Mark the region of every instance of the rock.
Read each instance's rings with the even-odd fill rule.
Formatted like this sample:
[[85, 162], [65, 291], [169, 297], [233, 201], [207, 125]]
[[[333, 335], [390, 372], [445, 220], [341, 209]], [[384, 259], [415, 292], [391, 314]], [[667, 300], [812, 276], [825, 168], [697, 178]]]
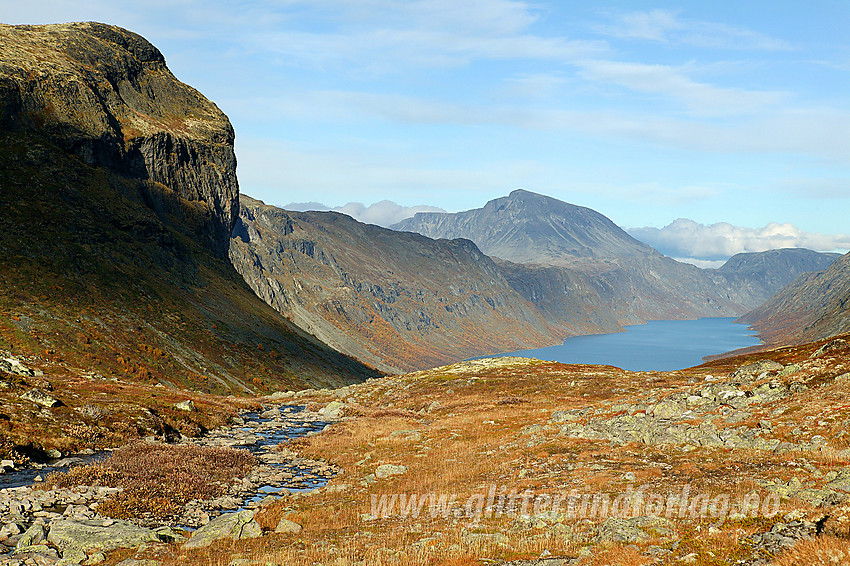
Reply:
[[47, 537], [48, 541], [64, 552], [69, 549], [78, 549], [86, 552], [92, 550], [107, 551], [122, 548], [133, 548], [149, 542], [160, 542], [159, 537], [151, 530], [137, 526], [125, 521], [116, 521], [107, 527], [102, 520], [92, 520], [58, 519], [51, 522]]
[[559, 410], [553, 412], [550, 418], [550, 422], [554, 423], [573, 422], [580, 420], [580, 416], [577, 415], [565, 410]]
[[302, 532], [302, 526], [294, 521], [289, 520], [283, 517], [279, 522], [275, 529], [275, 533], [281, 533], [294, 534]]
[[67, 565], [77, 565], [82, 563], [87, 560], [87, 555], [85, 551], [77, 548], [69, 548], [62, 552], [62, 559], [58, 564], [62, 566]]
[[848, 348], [848, 344], [846, 340], [838, 338], [840, 339], [835, 339], [823, 345], [810, 356], [810, 358], [815, 358], [820, 357], [829, 353]]
[[16, 546], [16, 549], [29, 546], [40, 544], [45, 540], [46, 536], [45, 530], [43, 524], [39, 523], [35, 523], [27, 529], [19, 540]]
[[1, 461], [0, 462], [0, 468], [7, 469], [14, 469], [15, 465], [13, 460], [3, 460]]
[[57, 460], [61, 459], [63, 455], [62, 452], [57, 449], [53, 448], [45, 451], [45, 455], [50, 459], [53, 460]]
[[0, 371], [4, 371], [4, 372], [25, 377], [32, 377], [36, 375], [35, 371], [25, 366], [16, 358], [9, 357], [0, 359]]
[[662, 419], [676, 419], [682, 416], [687, 411], [682, 406], [682, 405], [674, 401], [666, 400], [653, 407], [651, 413], [655, 418]]
[[407, 472], [407, 467], [402, 465], [386, 464], [380, 464], [376, 469], [374, 476], [379, 479], [383, 479], [395, 475], [399, 475], [403, 474]]
[[238, 512], [222, 515], [196, 530], [182, 548], [187, 549], [206, 547], [217, 540], [225, 539], [239, 540], [263, 536], [261, 526], [254, 520], [254, 511], [243, 510]]
[[34, 388], [20, 395], [20, 398], [27, 400], [48, 408], [52, 408], [63, 405], [60, 401], [37, 389]]
[[501, 533], [465, 533], [463, 536], [463, 541], [468, 544], [482, 543], [489, 544], [493, 544], [505, 546], [509, 545], [509, 538], [505, 535]]
[[756, 377], [766, 372], [776, 371], [780, 371], [785, 367], [781, 364], [771, 360], [761, 360], [743, 366], [739, 368], [729, 376], [734, 378], [749, 377]]
[[175, 404], [175, 408], [184, 411], [191, 412], [195, 412], [196, 408], [192, 400], [185, 400]]
[[317, 412], [325, 418], [332, 419], [338, 419], [342, 417], [344, 409], [348, 406], [346, 404], [340, 401], [334, 401], [331, 402]]
[[598, 542], [607, 541], [625, 543], [633, 543], [642, 542], [652, 538], [667, 537], [675, 534], [671, 523], [666, 519], [659, 517], [643, 517], [625, 519], [610, 517], [600, 525], [597, 538]]
[[[12, 556], [19, 559], [24, 559], [29, 558], [35, 564], [54, 564], [59, 558], [59, 554], [55, 549], [50, 547], [45, 543], [17, 548], [13, 551]], [[39, 562], [35, 557], [38, 556], [42, 556], [48, 559], [50, 561], [43, 561]]]

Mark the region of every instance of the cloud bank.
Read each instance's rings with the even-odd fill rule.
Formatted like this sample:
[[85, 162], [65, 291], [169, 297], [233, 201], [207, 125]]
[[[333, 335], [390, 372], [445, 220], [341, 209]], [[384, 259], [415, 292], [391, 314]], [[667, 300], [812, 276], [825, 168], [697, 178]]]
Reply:
[[291, 203], [282, 207], [287, 210], [300, 211], [312, 210], [317, 211], [334, 211], [348, 215], [361, 222], [387, 227], [413, 216], [419, 212], [446, 212], [443, 208], [425, 205], [403, 206], [388, 200], [384, 200], [368, 206], [358, 202], [350, 202], [344, 206], [334, 207], [329, 207], [320, 203], [313, 202], [297, 203]]
[[757, 252], [780, 248], [806, 248], [818, 251], [834, 251], [845, 252], [850, 250], [850, 235], [839, 234], [832, 235], [804, 232], [790, 223], [770, 223], [760, 228], [751, 228], [736, 226], [724, 222], [708, 225], [701, 224], [689, 219], [680, 218], [663, 228], [646, 227], [626, 229], [632, 236], [654, 247], [666, 255], [704, 267], [711, 267], [721, 263], [733, 255], [744, 252]]

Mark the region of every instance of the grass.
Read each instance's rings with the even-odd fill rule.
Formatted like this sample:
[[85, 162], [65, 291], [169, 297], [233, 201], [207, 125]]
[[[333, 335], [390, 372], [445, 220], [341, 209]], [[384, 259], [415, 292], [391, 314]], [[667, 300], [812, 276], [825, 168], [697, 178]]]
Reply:
[[817, 538], [801, 540], [792, 548], [784, 552], [771, 562], [771, 566], [835, 566], [850, 563], [850, 541], [829, 536], [822, 536]]
[[104, 461], [74, 468], [66, 473], [52, 473], [47, 478], [44, 485], [53, 487], [98, 486], [123, 488], [121, 492], [98, 505], [98, 513], [115, 518], [147, 517], [157, 519], [168, 519], [180, 515], [183, 505], [194, 499], [211, 499], [224, 495], [233, 479], [245, 477], [257, 463], [257, 459], [246, 450], [188, 445], [178, 446], [135, 442], [113, 452]]
[[[269, 534], [258, 541], [234, 543], [213, 555], [175, 550], [165, 564], [224, 565], [228, 558], [242, 557], [258, 564], [353, 564], [411, 565], [480, 564], [482, 560], [535, 559], [545, 552], [575, 559], [587, 545], [592, 551], [581, 564], [650, 564], [658, 551], [664, 563], [688, 563], [700, 566], [720, 566], [751, 557], [753, 550], [746, 542], [748, 536], [765, 532], [790, 511], [814, 521], [825, 512], [800, 499], [781, 500], [777, 516], [718, 522], [711, 518], [671, 517], [675, 538], [650, 538], [635, 545], [593, 542], [602, 518], [522, 520], [502, 515], [473, 522], [465, 517], [431, 516], [427, 506], [421, 515], [368, 520], [373, 496], [396, 494], [457, 494], [459, 510], [470, 495], [485, 492], [490, 485], [539, 493], [598, 492], [616, 494], [633, 485], [661, 494], [678, 493], [689, 484], [693, 493], [729, 494], [734, 502], [753, 492], [766, 498], [765, 481], [798, 479], [814, 487], [823, 486], [823, 474], [846, 465], [840, 451], [847, 443], [837, 437], [846, 420], [824, 418], [845, 404], [848, 385], [822, 378], [846, 360], [837, 358], [826, 364], [806, 364], [812, 346], [780, 350], [775, 356], [784, 363], [799, 362], [804, 368], [784, 380], [801, 379], [812, 385], [809, 390], [753, 410], [745, 426], [756, 426], [760, 418], [770, 419], [778, 436], [798, 426], [829, 439], [826, 450], [778, 456], [765, 451], [703, 448], [687, 451], [678, 446], [656, 446], [637, 443], [614, 445], [607, 441], [563, 437], [545, 423], [554, 410], [585, 409], [579, 422], [620, 414], [621, 406], [700, 386], [706, 374], [723, 376], [753, 360], [772, 355], [762, 353], [673, 373], [632, 373], [612, 368], [515, 361], [461, 365], [374, 381], [352, 387], [346, 398], [348, 420], [333, 425], [321, 434], [286, 444], [302, 456], [329, 461], [344, 470], [327, 487], [308, 496], [287, 496], [258, 512], [257, 520], [270, 532], [283, 516], [304, 526], [298, 535]], [[405, 465], [407, 473], [373, 480], [377, 466], [387, 463]], [[317, 394], [307, 400], [315, 408], [334, 398]], [[470, 533], [495, 534], [506, 543], [472, 538]], [[772, 412], [798, 405], [798, 411]], [[717, 427], [738, 426], [724, 424], [718, 415]]]

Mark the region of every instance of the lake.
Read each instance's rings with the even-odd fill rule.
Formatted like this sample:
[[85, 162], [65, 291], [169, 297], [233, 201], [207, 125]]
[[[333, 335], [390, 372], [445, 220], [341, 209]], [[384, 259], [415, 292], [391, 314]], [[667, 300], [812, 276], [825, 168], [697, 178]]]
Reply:
[[561, 345], [501, 354], [497, 356], [519, 356], [566, 363], [611, 365], [632, 371], [668, 371], [686, 368], [701, 364], [704, 356], [727, 352], [735, 349], [758, 345], [762, 343], [746, 325], [734, 323], [735, 318], [702, 318], [688, 321], [652, 321], [642, 325], [626, 326], [626, 332], [618, 333], [570, 337]]

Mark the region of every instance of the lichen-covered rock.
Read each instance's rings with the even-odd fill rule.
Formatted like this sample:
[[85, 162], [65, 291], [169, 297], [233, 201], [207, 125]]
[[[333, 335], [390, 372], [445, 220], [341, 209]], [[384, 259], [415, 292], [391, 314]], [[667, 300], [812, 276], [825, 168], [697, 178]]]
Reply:
[[402, 465], [387, 464], [383, 464], [378, 466], [375, 472], [375, 477], [379, 479], [383, 479], [395, 475], [399, 475], [403, 474], [407, 472], [407, 467]]
[[299, 524], [286, 518], [282, 518], [279, 522], [275, 529], [275, 533], [280, 533], [295, 534], [301, 532], [303, 527]]
[[22, 399], [28, 400], [44, 407], [51, 408], [62, 405], [61, 401], [54, 398], [39, 390], [34, 388], [20, 395]]
[[69, 549], [75, 549], [87, 552], [93, 550], [107, 551], [122, 548], [133, 548], [149, 542], [159, 542], [160, 538], [151, 530], [134, 525], [125, 521], [81, 520], [60, 519], [51, 522], [47, 540], [64, 552]]
[[318, 411], [321, 415], [329, 419], [338, 419], [342, 417], [344, 409], [346, 408], [346, 404], [339, 401], [333, 401]]
[[254, 511], [243, 510], [238, 512], [223, 515], [211, 521], [194, 532], [190, 539], [183, 545], [184, 549], [202, 548], [211, 545], [215, 540], [228, 539], [237, 540], [262, 537], [262, 530], [260, 526], [254, 519]]

